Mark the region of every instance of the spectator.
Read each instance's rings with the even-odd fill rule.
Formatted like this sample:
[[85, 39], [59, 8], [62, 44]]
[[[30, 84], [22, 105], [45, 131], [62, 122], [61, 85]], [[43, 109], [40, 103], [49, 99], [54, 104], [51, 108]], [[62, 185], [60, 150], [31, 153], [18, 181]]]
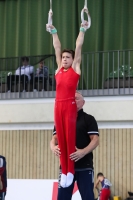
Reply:
[[41, 81], [43, 84], [43, 89], [41, 90], [45, 89], [43, 90], [47, 90], [47, 86], [48, 74], [48, 67], [43, 64], [45, 64], [43, 60], [41, 60], [39, 64], [39, 67], [37, 68], [34, 80], [34, 91], [37, 91], [39, 87], [39, 82]]
[[0, 155], [0, 199], [2, 200], [6, 199], [5, 198], [7, 187], [7, 181], [6, 166], [6, 161], [5, 157]]
[[[108, 179], [104, 177], [103, 173], [99, 172], [97, 175], [97, 180], [94, 187], [98, 190], [99, 194], [100, 200], [108, 200], [110, 197], [110, 186], [112, 186], [112, 185]], [[98, 188], [99, 183], [101, 183], [102, 189], [101, 189], [99, 193], [99, 186]]]
[[11, 92], [11, 88], [13, 84], [17, 84], [19, 81], [22, 82], [23, 88], [23, 92], [25, 92], [28, 88], [28, 83], [31, 79], [31, 74], [33, 74], [34, 68], [34, 67], [29, 65], [29, 58], [25, 56], [26, 57], [22, 57], [21, 59], [22, 63], [22, 66], [18, 68], [15, 72], [15, 75], [9, 74], [7, 77], [7, 82], [8, 92]]

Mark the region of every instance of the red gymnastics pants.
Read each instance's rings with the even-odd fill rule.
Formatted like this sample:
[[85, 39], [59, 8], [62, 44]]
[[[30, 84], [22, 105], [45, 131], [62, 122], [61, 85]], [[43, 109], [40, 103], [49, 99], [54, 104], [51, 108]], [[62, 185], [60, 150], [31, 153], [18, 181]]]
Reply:
[[108, 200], [110, 196], [110, 189], [102, 189], [100, 196], [100, 200]]
[[62, 172], [63, 174], [67, 174], [69, 172], [73, 174], [74, 174], [74, 161], [71, 161], [70, 158], [70, 154], [75, 152], [76, 134], [76, 128], [77, 112], [77, 108], [76, 104], [75, 99], [69, 99], [65, 100], [56, 100], [55, 105], [55, 125], [57, 134], [58, 142], [59, 147], [61, 152], [60, 160]]

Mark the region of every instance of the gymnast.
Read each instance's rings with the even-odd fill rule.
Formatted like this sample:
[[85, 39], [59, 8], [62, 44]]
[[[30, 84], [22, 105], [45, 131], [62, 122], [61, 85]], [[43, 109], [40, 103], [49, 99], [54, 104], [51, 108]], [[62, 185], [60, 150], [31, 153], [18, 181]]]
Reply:
[[[57, 30], [51, 23], [46, 24], [47, 31], [51, 33], [53, 40], [53, 44], [55, 51], [57, 65], [57, 69], [55, 73], [56, 85], [56, 93], [54, 113], [54, 117], [57, 135], [59, 147], [61, 151], [60, 162], [62, 171], [61, 180], [60, 184], [63, 188], [68, 187], [72, 184], [74, 176], [74, 162], [70, 158], [70, 154], [75, 153], [76, 131], [76, 127], [77, 109], [75, 99], [75, 93], [79, 80], [81, 72], [80, 68], [81, 60], [81, 51], [84, 40], [84, 36], [86, 31], [90, 26], [88, 22], [84, 20], [81, 24], [80, 31], [76, 41], [76, 45], [75, 52], [69, 49], [65, 49], [61, 51], [61, 45], [60, 41], [58, 37]], [[48, 14], [52, 16], [51, 10]], [[85, 12], [85, 9], [82, 10]]]

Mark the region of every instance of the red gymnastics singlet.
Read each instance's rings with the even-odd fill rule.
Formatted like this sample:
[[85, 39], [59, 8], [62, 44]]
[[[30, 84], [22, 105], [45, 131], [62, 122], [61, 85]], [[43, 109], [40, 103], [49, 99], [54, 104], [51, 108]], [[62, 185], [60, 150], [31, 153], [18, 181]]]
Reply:
[[76, 73], [72, 67], [71, 67], [66, 71], [65, 72], [63, 67], [62, 67], [55, 76], [56, 82], [56, 90], [55, 111], [55, 123], [58, 141], [59, 147], [61, 151], [60, 161], [61, 165], [62, 172], [63, 174], [67, 174], [69, 172], [73, 174], [74, 174], [74, 161], [71, 161], [69, 157], [71, 153], [75, 152], [76, 134], [76, 126], [77, 112], [77, 108], [75, 100], [75, 94], [80, 75]]

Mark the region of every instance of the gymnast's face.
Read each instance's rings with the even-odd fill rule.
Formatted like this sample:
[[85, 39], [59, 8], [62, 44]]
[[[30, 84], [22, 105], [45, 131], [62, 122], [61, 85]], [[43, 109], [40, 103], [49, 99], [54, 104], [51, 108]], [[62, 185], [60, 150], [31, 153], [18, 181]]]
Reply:
[[62, 55], [62, 66], [66, 69], [67, 69], [72, 66], [73, 60], [72, 55], [70, 53], [66, 52], [65, 51]]
[[83, 106], [85, 102], [83, 96], [80, 94], [76, 92], [75, 95], [75, 99], [77, 107], [77, 111], [80, 111], [78, 110], [82, 109]]

